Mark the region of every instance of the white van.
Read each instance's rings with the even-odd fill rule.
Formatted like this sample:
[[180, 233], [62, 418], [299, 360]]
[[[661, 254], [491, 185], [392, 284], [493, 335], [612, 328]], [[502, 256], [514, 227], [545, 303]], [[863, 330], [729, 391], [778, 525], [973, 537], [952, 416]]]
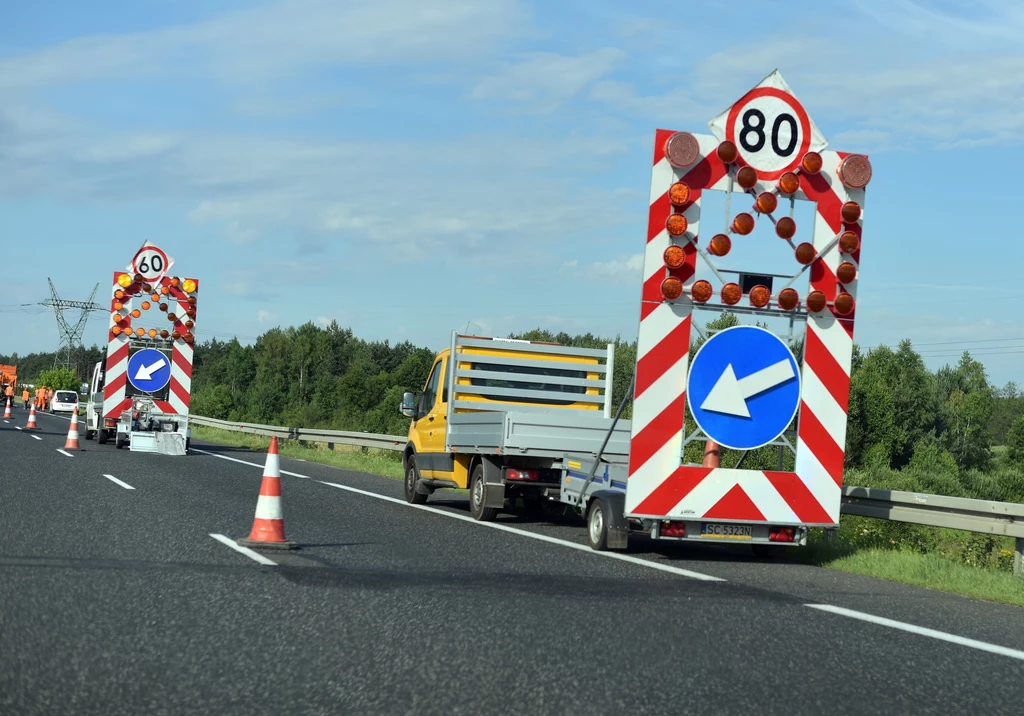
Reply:
[[51, 399], [49, 412], [52, 414], [61, 413], [74, 413], [78, 408], [78, 393], [72, 390], [56, 390]]

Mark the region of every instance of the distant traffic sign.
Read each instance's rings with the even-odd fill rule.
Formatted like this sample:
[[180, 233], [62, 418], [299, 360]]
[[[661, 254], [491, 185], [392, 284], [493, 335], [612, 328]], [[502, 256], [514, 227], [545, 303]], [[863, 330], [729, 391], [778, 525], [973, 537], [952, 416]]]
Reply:
[[797, 413], [801, 394], [798, 367], [791, 351], [782, 340], [767, 330], [753, 326], [735, 326], [713, 335], [696, 353], [688, 376], [687, 393], [691, 411], [698, 426], [709, 437], [724, 447], [740, 450], [754, 449], [770, 443], [785, 431]]
[[136, 254], [127, 270], [142, 277], [143, 281], [154, 283], [160, 280], [170, 269], [174, 263], [174, 259], [169, 257], [164, 251], [147, 240]]
[[151, 348], [145, 348], [136, 352], [129, 358], [127, 378], [135, 388], [144, 392], [153, 393], [163, 390], [169, 383], [171, 375], [170, 359], [161, 351]]
[[796, 169], [807, 152], [821, 150], [828, 144], [777, 70], [708, 124], [719, 141], [728, 140], [736, 146], [740, 157], [757, 172], [758, 178], [763, 181], [779, 179], [785, 172]]

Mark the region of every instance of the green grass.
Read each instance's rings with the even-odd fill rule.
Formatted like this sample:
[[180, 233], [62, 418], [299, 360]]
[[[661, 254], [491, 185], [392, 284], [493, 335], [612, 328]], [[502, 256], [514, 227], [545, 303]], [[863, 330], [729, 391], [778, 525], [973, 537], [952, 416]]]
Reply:
[[[937, 554], [925, 554], [904, 550], [854, 546], [840, 542], [833, 544], [813, 534], [807, 546], [786, 553], [793, 558], [822, 567], [1011, 605], [1024, 606], [1024, 579], [1015, 578], [1012, 573], [987, 567], [966, 565]], [[279, 452], [286, 456], [395, 479], [403, 478], [400, 452], [369, 449], [364, 453], [359, 447], [337, 445], [332, 452], [324, 444], [310, 443], [303, 447], [294, 441], [280, 440]], [[192, 425], [192, 437], [197, 441], [240, 447], [264, 453], [269, 447], [270, 438], [202, 426]], [[849, 521], [844, 520], [844, 528], [852, 527]]]
[[[369, 448], [365, 453], [357, 446], [336, 445], [334, 451], [328, 450], [326, 444], [308, 443], [305, 448], [293, 441], [279, 440], [279, 453], [286, 456], [338, 467], [344, 469], [369, 473], [399, 480], [403, 478], [403, 472], [400, 452]], [[199, 425], [191, 425], [191, 437], [198, 442], [206, 442], [245, 448], [264, 452], [269, 448], [270, 438], [256, 435], [223, 430]]]
[[797, 558], [825, 568], [922, 587], [1005, 604], [1024, 606], [1024, 579], [1014, 577], [1012, 572], [985, 567], [962, 564], [937, 554], [925, 554], [904, 550], [844, 546], [831, 544], [825, 541], [810, 541], [805, 549], [794, 554]]

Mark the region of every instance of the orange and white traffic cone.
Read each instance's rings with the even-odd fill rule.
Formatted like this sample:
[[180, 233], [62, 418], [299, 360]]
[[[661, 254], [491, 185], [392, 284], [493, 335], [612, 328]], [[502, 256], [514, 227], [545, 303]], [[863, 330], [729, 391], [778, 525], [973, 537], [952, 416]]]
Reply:
[[25, 429], [32, 430], [38, 430], [39, 428], [36, 419], [35, 405], [32, 405], [30, 411], [27, 424]]
[[11, 406], [11, 400], [9, 397], [6, 402], [6, 406], [4, 415], [3, 419], [12, 419]]
[[76, 409], [72, 414], [69, 430], [64, 448], [66, 450], [80, 450], [78, 428], [77, 417], [78, 417]]
[[284, 525], [281, 502], [280, 461], [278, 451], [278, 438], [274, 436], [269, 448], [256, 509], [252, 530], [248, 538], [235, 541], [239, 545], [249, 547], [279, 549], [297, 549], [296, 543], [285, 539]]

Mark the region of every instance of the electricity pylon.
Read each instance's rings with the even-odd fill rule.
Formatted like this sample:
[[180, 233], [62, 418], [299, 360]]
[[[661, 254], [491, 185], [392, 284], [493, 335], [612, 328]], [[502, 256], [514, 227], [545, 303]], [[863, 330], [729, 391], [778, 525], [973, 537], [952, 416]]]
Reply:
[[[72, 357], [76, 348], [81, 347], [81, 339], [85, 329], [89, 313], [93, 311], [104, 311], [104, 307], [96, 304], [93, 300], [99, 285], [97, 282], [87, 301], [76, 301], [61, 299], [58, 295], [52, 280], [48, 278], [51, 294], [51, 298], [39, 304], [53, 308], [55, 314], [60, 336], [60, 344], [55, 355], [54, 368], [62, 367], [72, 369]], [[64, 314], [65, 309], [80, 309], [81, 313], [76, 323], [72, 324], [65, 319]]]

